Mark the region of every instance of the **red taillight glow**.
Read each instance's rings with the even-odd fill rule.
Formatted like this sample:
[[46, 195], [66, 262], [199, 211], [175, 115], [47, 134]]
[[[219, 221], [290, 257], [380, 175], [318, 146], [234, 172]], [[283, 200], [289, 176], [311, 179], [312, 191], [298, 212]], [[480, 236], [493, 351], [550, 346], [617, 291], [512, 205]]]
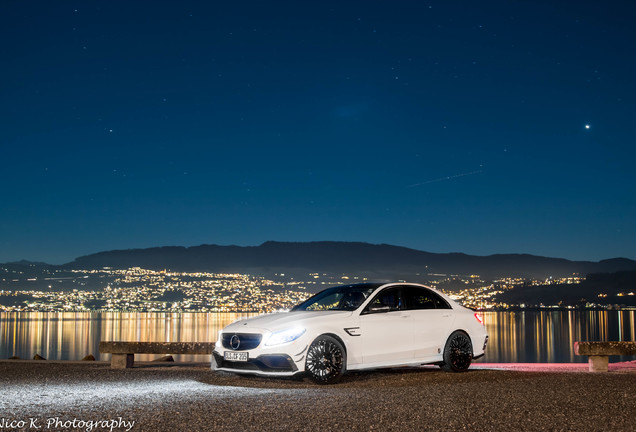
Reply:
[[479, 323], [483, 325], [484, 323], [482, 316], [478, 313], [475, 313], [474, 315], [477, 320], [478, 322], [479, 320]]

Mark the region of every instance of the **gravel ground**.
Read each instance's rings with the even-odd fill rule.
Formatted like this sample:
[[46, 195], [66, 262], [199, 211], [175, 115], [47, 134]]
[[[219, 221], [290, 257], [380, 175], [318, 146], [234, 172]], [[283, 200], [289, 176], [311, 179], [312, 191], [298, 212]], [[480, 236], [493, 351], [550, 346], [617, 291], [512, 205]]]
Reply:
[[340, 383], [330, 386], [317, 386], [306, 381], [230, 376], [222, 376], [209, 370], [207, 364], [164, 364], [136, 363], [135, 369], [111, 370], [108, 363], [97, 362], [0, 361], [0, 430], [85, 431], [238, 431], [297, 430], [310, 431], [429, 430], [442, 431], [465, 430], [477, 431], [510, 430], [518, 431], [595, 430], [636, 431], [636, 375], [635, 371], [602, 373], [572, 372], [533, 372], [477, 369], [461, 374], [445, 373], [434, 367], [406, 368], [350, 374]]

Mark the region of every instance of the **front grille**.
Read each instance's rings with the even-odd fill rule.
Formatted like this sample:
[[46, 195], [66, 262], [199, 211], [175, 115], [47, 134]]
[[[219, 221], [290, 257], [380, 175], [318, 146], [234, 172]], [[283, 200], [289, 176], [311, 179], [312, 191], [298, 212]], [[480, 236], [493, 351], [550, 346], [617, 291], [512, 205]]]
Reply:
[[[229, 349], [240, 351], [250, 350], [256, 348], [260, 343], [262, 338], [262, 334], [236, 333], [223, 333], [222, 338], [222, 344], [224, 348]], [[236, 349], [232, 347], [231, 341], [234, 336], [237, 336], [240, 342], [238, 347]]]
[[290, 357], [285, 355], [264, 355], [254, 359], [250, 359], [246, 362], [226, 361], [223, 356], [222, 356], [214, 352], [214, 359], [218, 367], [221, 368], [233, 369], [239, 371], [252, 371], [275, 372], [294, 372], [298, 370], [296, 366]]

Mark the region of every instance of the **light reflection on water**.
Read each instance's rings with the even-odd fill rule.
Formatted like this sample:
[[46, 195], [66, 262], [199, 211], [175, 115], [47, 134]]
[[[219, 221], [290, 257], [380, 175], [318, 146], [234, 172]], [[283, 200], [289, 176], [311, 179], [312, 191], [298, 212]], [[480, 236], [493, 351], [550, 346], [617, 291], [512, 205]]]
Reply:
[[[624, 310], [622, 311], [533, 311], [511, 312], [483, 312], [486, 327], [490, 338], [483, 362], [546, 362], [550, 363], [571, 362], [586, 362], [588, 358], [574, 355], [574, 341], [636, 341], [636, 310]], [[609, 361], [626, 361], [634, 359], [626, 356], [611, 357]]]
[[[15, 355], [23, 359], [31, 359], [36, 353], [50, 360], [79, 360], [91, 353], [99, 360], [110, 360], [110, 354], [99, 354], [98, 346], [100, 340], [121, 341], [186, 342], [216, 342], [219, 330], [236, 320], [255, 315], [243, 313], [155, 313], [111, 312], [10, 312], [0, 314], [0, 358], [7, 358]], [[197, 355], [174, 356], [176, 360], [193, 361], [208, 361], [209, 357]], [[159, 357], [154, 355], [136, 355], [136, 359], [143, 361]]]
[[[52, 313], [44, 312], [2, 312], [0, 316], [0, 358], [7, 358], [14, 355], [24, 359], [32, 358], [37, 353], [50, 360], [79, 360], [90, 353], [100, 360], [108, 360], [111, 356], [98, 354], [99, 340], [176, 342], [181, 341], [215, 342], [220, 329], [238, 319], [256, 315], [236, 313], [162, 313], [84, 312]], [[585, 362], [586, 358], [575, 356], [573, 350], [574, 341], [636, 340], [636, 311], [549, 311], [489, 312], [483, 313], [490, 339], [483, 362]], [[207, 356], [184, 356], [175, 356], [176, 360], [195, 361], [209, 361]], [[158, 357], [151, 355], [136, 355], [137, 360], [148, 360]], [[627, 357], [615, 357], [610, 361], [625, 361], [634, 359]]]

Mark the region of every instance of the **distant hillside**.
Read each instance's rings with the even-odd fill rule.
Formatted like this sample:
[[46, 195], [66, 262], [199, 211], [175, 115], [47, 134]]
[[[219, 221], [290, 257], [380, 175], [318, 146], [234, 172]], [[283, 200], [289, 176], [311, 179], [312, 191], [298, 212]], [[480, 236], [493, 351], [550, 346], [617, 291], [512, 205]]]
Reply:
[[636, 295], [626, 295], [632, 292], [636, 292], [636, 271], [626, 271], [622, 272], [594, 274], [587, 275], [587, 279], [578, 284], [568, 284], [533, 286], [519, 286], [498, 295], [495, 300], [514, 305], [518, 304], [535, 305], [542, 303], [546, 305], [555, 305], [561, 303], [565, 305], [573, 305], [589, 303], [606, 304], [614, 304], [630, 306], [636, 306]]
[[81, 257], [63, 267], [69, 268], [88, 269], [105, 267], [120, 268], [139, 267], [153, 269], [169, 269], [177, 271], [241, 272], [267, 275], [275, 273], [305, 274], [309, 272], [324, 272], [368, 275], [374, 277], [394, 279], [403, 275], [439, 273], [464, 275], [477, 274], [487, 278], [506, 276], [545, 278], [550, 276], [559, 277], [573, 274], [606, 273], [636, 269], [636, 261], [620, 258], [605, 260], [598, 262], [575, 261], [522, 254], [505, 254], [486, 256], [474, 256], [461, 253], [438, 254], [384, 244], [379, 245], [351, 242], [317, 242], [291, 243], [270, 241], [258, 246], [245, 247], [233, 246], [204, 245], [193, 247], [166, 247], [108, 251]]

